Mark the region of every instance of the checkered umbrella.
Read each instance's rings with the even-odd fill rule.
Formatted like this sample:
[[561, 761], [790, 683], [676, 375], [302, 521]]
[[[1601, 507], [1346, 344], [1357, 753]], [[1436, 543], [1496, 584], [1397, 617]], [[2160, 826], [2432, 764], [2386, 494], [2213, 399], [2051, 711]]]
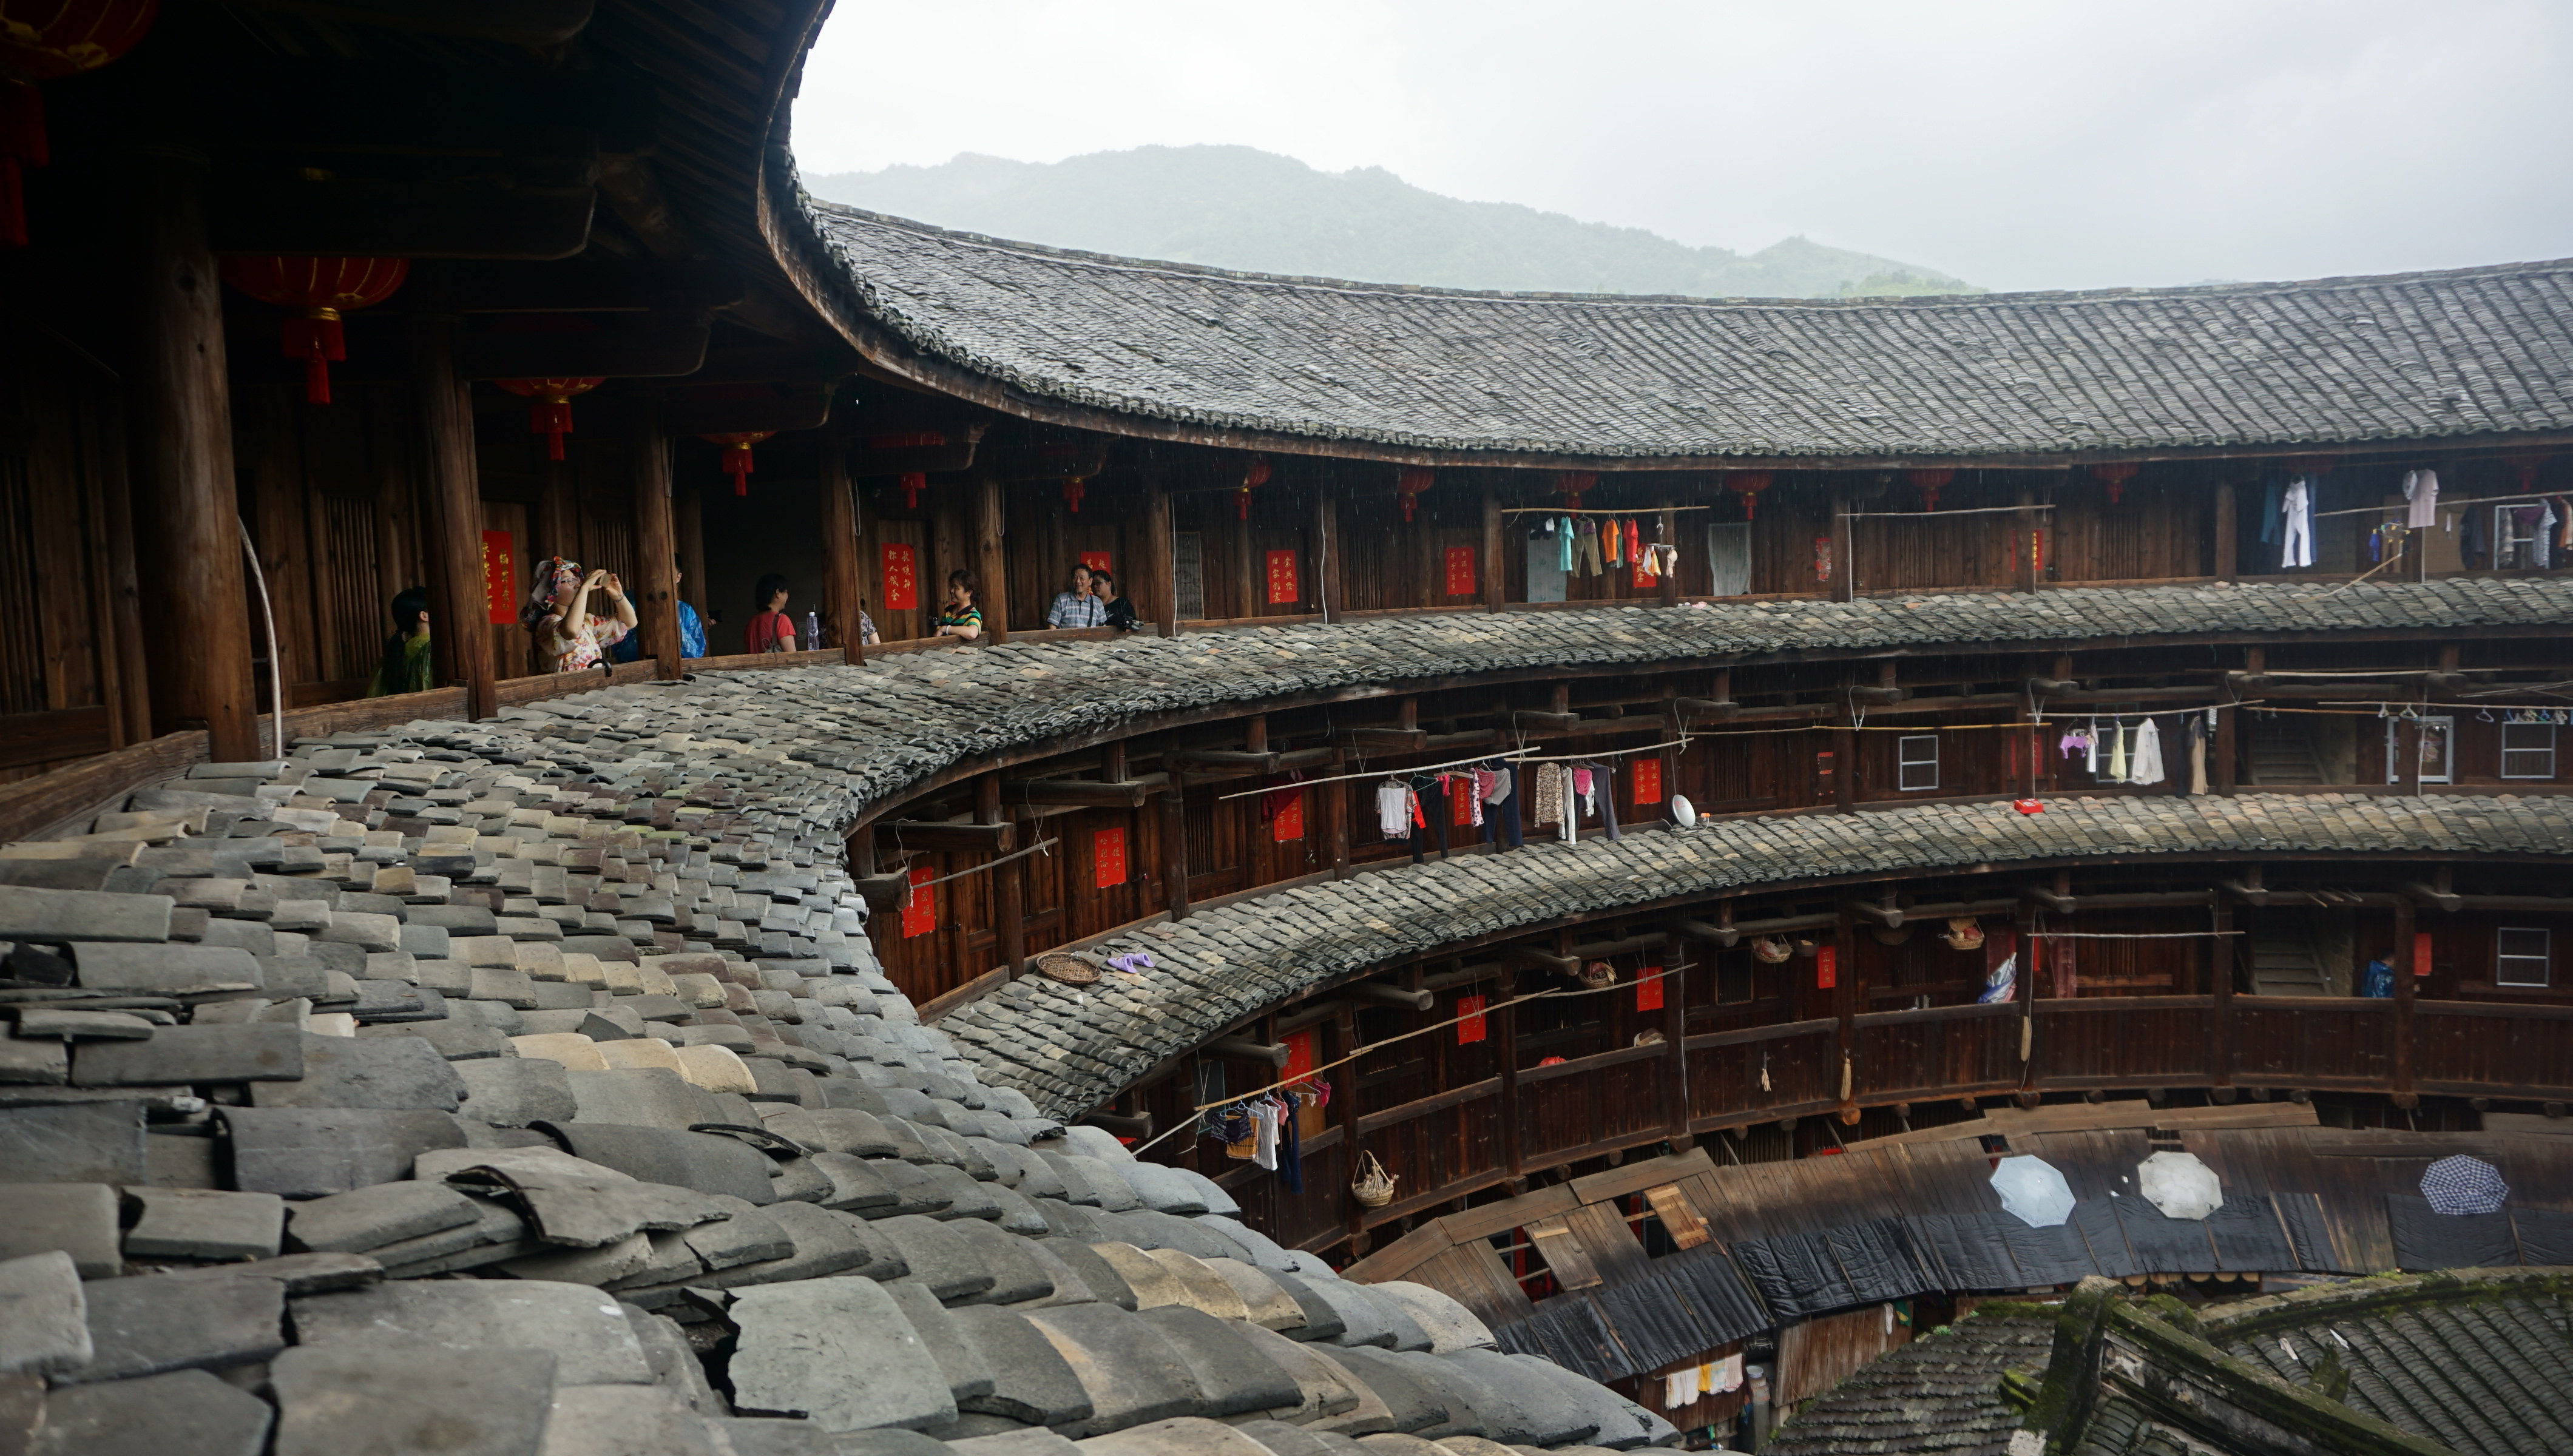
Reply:
[[2496, 1213], [2503, 1208], [2509, 1189], [2498, 1169], [2488, 1162], [2460, 1153], [2436, 1160], [2425, 1171], [2420, 1182], [2421, 1192], [2435, 1212], [2448, 1215], [2471, 1215]]

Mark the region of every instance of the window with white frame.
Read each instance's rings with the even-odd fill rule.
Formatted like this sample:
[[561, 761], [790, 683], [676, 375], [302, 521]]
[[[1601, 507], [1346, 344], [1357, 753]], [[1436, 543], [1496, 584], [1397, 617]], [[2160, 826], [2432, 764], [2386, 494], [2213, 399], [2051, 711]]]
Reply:
[[2551, 931], [2543, 928], [2501, 928], [2496, 931], [2494, 982], [2502, 986], [2545, 987], [2551, 984]]
[[1940, 787], [1939, 770], [1939, 738], [1937, 734], [1904, 735], [1898, 738], [1898, 789], [1905, 791], [1935, 790]]
[[[2453, 781], [2453, 718], [2445, 716], [2425, 716], [2409, 720], [2415, 729], [2418, 764], [2418, 783], [2445, 784]], [[2390, 719], [2386, 723], [2386, 783], [2393, 784], [2403, 783], [2399, 751], [2403, 721]]]
[[2507, 779], [2551, 780], [2556, 777], [2555, 725], [2547, 723], [2502, 723], [2501, 728], [2501, 754], [2500, 777]]

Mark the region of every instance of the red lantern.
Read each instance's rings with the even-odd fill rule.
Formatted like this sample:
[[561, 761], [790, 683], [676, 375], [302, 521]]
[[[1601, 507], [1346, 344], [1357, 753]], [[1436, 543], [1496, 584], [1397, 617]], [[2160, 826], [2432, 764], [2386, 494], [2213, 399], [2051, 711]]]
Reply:
[[1252, 490], [1268, 482], [1272, 475], [1272, 468], [1265, 456], [1253, 455], [1237, 493], [1238, 519], [1248, 520], [1250, 516]]
[[1746, 521], [1754, 519], [1757, 494], [1770, 486], [1773, 480], [1769, 471], [1728, 473], [1724, 481], [1726, 486], [1740, 495]]
[[1069, 513], [1079, 513], [1080, 507], [1086, 493], [1086, 481], [1078, 476], [1067, 480], [1064, 489], [1065, 499]]
[[899, 478], [899, 484], [904, 493], [904, 509], [917, 509], [920, 492], [927, 487], [926, 472], [914, 471], [902, 473]]
[[2124, 487], [2140, 473], [2141, 465], [2136, 462], [2117, 462], [2092, 466], [2092, 473], [2106, 484], [2109, 501], [2113, 506], [2121, 502]]
[[297, 311], [282, 324], [282, 354], [305, 363], [307, 402], [317, 404], [331, 403], [328, 364], [346, 359], [342, 316], [348, 312], [382, 303], [400, 288], [408, 276], [409, 260], [326, 257], [249, 257], [224, 260], [221, 274], [235, 289], [274, 306]]
[[530, 398], [530, 431], [548, 438], [548, 459], [557, 460], [565, 459], [562, 438], [573, 429], [569, 399], [596, 387], [604, 381], [602, 377], [585, 377], [503, 379], [494, 381], [503, 389]]
[[1434, 486], [1435, 471], [1430, 467], [1410, 466], [1400, 468], [1397, 481], [1397, 491], [1404, 521], [1409, 522], [1414, 519], [1415, 503], [1418, 496]]
[[1932, 512], [1937, 511], [1940, 491], [1955, 479], [1955, 469], [1914, 469], [1907, 473], [1908, 480], [1922, 491], [1925, 509]]
[[0, 15], [0, 245], [25, 246], [29, 241], [23, 191], [23, 168], [48, 165], [49, 147], [40, 92], [30, 83], [63, 78], [103, 66], [126, 53], [146, 36], [157, 17], [158, 0], [19, 0]]
[[2045, 807], [2041, 800], [2025, 798], [2013, 800], [2013, 808], [2024, 816], [2032, 816], [2045, 812]]
[[722, 447], [720, 462], [722, 470], [733, 478], [735, 496], [747, 496], [747, 478], [753, 469], [752, 445], [774, 436], [772, 430], [701, 434], [700, 438]]
[[1595, 486], [1597, 478], [1596, 471], [1564, 470], [1556, 473], [1556, 492], [1566, 497], [1568, 509], [1577, 510], [1581, 508], [1581, 501], [1587, 490]]

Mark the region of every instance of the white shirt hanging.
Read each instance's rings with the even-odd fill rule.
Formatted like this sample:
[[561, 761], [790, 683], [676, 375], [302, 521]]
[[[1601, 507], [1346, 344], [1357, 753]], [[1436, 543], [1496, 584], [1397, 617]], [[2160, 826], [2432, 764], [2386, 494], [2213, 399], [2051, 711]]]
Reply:
[[2161, 783], [2165, 775], [2158, 728], [2153, 719], [2146, 717], [2137, 731], [2128, 782], [2137, 785], [2151, 785]]

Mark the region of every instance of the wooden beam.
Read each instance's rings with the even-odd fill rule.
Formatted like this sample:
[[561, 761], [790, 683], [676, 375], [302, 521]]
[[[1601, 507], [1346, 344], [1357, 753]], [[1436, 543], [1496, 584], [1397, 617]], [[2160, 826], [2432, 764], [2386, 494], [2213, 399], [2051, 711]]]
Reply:
[[1174, 922], [1185, 919], [1189, 911], [1188, 866], [1184, 807], [1185, 783], [1181, 775], [1173, 774], [1168, 791], [1157, 797], [1166, 912]]
[[1850, 915], [1888, 929], [1901, 928], [1905, 923], [1905, 912], [1897, 908], [1854, 899], [1840, 901], [1842, 909]]
[[595, 0], [243, 0], [248, 8], [281, 10], [326, 20], [534, 48], [562, 46], [581, 34], [592, 17]]
[[459, 313], [517, 314], [693, 312], [721, 309], [740, 302], [745, 289], [739, 269], [719, 264], [660, 265], [629, 263], [586, 257], [543, 264], [457, 262], [449, 267], [450, 305]]
[[1326, 482], [1317, 482], [1313, 488], [1314, 520], [1313, 529], [1317, 558], [1314, 569], [1316, 601], [1325, 624], [1336, 623], [1343, 619], [1345, 611], [1345, 574], [1338, 520], [1337, 498]]
[[207, 238], [205, 162], [161, 153], [138, 153], [127, 181], [140, 201], [132, 291], [137, 329], [130, 455], [139, 517], [148, 543], [145, 606], [154, 619], [151, 697], [165, 731], [188, 719], [203, 720], [216, 761], [263, 759], [253, 663], [254, 643], [235, 467], [221, 287]]
[[442, 283], [433, 270], [417, 270], [409, 284], [418, 293], [411, 343], [413, 389], [420, 420], [423, 493], [429, 501], [433, 647], [441, 659], [440, 680], [459, 682], [466, 688], [469, 718], [489, 718], [496, 710], [495, 677], [486, 610], [480, 493], [468, 387], [453, 365], [454, 327], [442, 308]]
[[1424, 747], [1429, 735], [1422, 729], [1373, 726], [1345, 730], [1339, 737], [1344, 747], [1361, 750], [1392, 752], [1416, 751]]
[[454, 338], [454, 370], [468, 379], [581, 376], [622, 377], [665, 377], [693, 374], [703, 364], [710, 328], [705, 314], [654, 312], [621, 327], [581, 333], [484, 333]]
[[1529, 944], [1508, 944], [1497, 948], [1502, 962], [1507, 965], [1522, 966], [1568, 977], [1576, 975], [1580, 968], [1580, 958], [1557, 955]]
[[1404, 1008], [1416, 1012], [1427, 1012], [1435, 1005], [1435, 995], [1429, 991], [1401, 988], [1378, 981], [1359, 981], [1338, 989], [1339, 994], [1353, 1001]]
[[1271, 1044], [1240, 1037], [1216, 1038], [1206, 1045], [1207, 1054], [1220, 1057], [1265, 1062], [1276, 1068], [1286, 1068], [1291, 1051], [1285, 1044]]
[[1161, 785], [1151, 780], [1104, 781], [1059, 779], [1055, 780], [1016, 780], [1004, 782], [1001, 793], [1005, 802], [1030, 805], [1054, 805], [1093, 808], [1141, 809]]
[[1175, 637], [1179, 631], [1172, 512], [1168, 493], [1157, 478], [1149, 482], [1144, 523], [1149, 619], [1157, 623], [1163, 637]]
[[1829, 534], [1832, 575], [1830, 599], [1845, 603], [1854, 599], [1854, 559], [1849, 498], [1844, 494], [1835, 492], [1829, 501]]
[[1185, 767], [1260, 773], [1276, 771], [1283, 755], [1278, 753], [1211, 749], [1189, 749], [1177, 751], [1168, 756], [1171, 763]]
[[[1012, 862], [990, 870], [995, 937], [1005, 979], [1014, 980], [1023, 973], [1025, 962], [1024, 863]], [[1002, 780], [998, 772], [984, 774], [977, 780], [976, 817], [979, 823], [1010, 829], [1010, 812], [1002, 803]]]
[[982, 824], [954, 821], [895, 821], [875, 826], [880, 833], [889, 834], [903, 849], [932, 852], [1005, 853], [1015, 849], [1015, 826], [1006, 823]]
[[908, 875], [902, 871], [887, 874], [861, 875], [853, 878], [854, 889], [874, 911], [888, 911], [896, 909], [902, 904], [908, 886]]
[[2020, 507], [2013, 517], [2015, 537], [2010, 555], [2016, 569], [2018, 588], [2025, 593], [2038, 591], [2042, 575], [2039, 559], [2040, 532], [2034, 486], [2023, 483], [2018, 489], [2016, 503]]
[[712, 397], [682, 391], [666, 404], [671, 432], [678, 434], [780, 432], [820, 428], [828, 422], [833, 389], [828, 383], [771, 386], [768, 393], [746, 397]]
[[2079, 913], [2082, 902], [2075, 897], [2048, 888], [2032, 885], [2021, 886], [2021, 895], [2025, 901], [2038, 905], [2052, 912], [2068, 915]]
[[392, 180], [345, 178], [317, 181], [280, 168], [278, 177], [240, 178], [221, 193], [213, 223], [217, 249], [233, 255], [347, 256], [425, 259], [548, 261], [569, 258], [586, 248], [597, 194], [592, 186], [531, 186], [479, 178]]
[[643, 656], [658, 662], [657, 676], [668, 681], [680, 677], [681, 649], [677, 597], [678, 573], [670, 447], [657, 410], [647, 404], [634, 411], [630, 447], [634, 481], [637, 564], [635, 593]]
[[2234, 485], [2231, 480], [2219, 478], [2210, 495], [2211, 522], [2209, 575], [2219, 581], [2231, 581], [2238, 572], [2238, 524]]
[[2414, 907], [2409, 899], [2398, 899], [2393, 908], [2393, 943], [2387, 958], [2393, 973], [2394, 1024], [2391, 1035], [2391, 1098], [2398, 1107], [2417, 1105], [2415, 1075], [2416, 1003], [2417, 992], [2413, 970]]
[[1487, 483], [1482, 492], [1481, 562], [1482, 577], [1479, 583], [1483, 605], [1487, 611], [1499, 611], [1505, 599], [1505, 537], [1504, 520], [1496, 491]]
[[[825, 439], [816, 459], [819, 522], [824, 571], [823, 620], [825, 628], [851, 665], [865, 664], [863, 636], [863, 573], [860, 555], [858, 512], [852, 485], [845, 472], [845, 456], [835, 440]], [[819, 647], [821, 643], [807, 643], [808, 651]]]
[[1722, 720], [1734, 717], [1742, 711], [1740, 703], [1733, 701], [1678, 697], [1671, 700], [1673, 709], [1683, 722], [1706, 720]]
[[1004, 537], [1006, 521], [1000, 479], [992, 472], [980, 472], [972, 484], [970, 529], [975, 572], [982, 587], [977, 601], [983, 613], [984, 637], [995, 646], [1008, 642], [1008, 576]]

